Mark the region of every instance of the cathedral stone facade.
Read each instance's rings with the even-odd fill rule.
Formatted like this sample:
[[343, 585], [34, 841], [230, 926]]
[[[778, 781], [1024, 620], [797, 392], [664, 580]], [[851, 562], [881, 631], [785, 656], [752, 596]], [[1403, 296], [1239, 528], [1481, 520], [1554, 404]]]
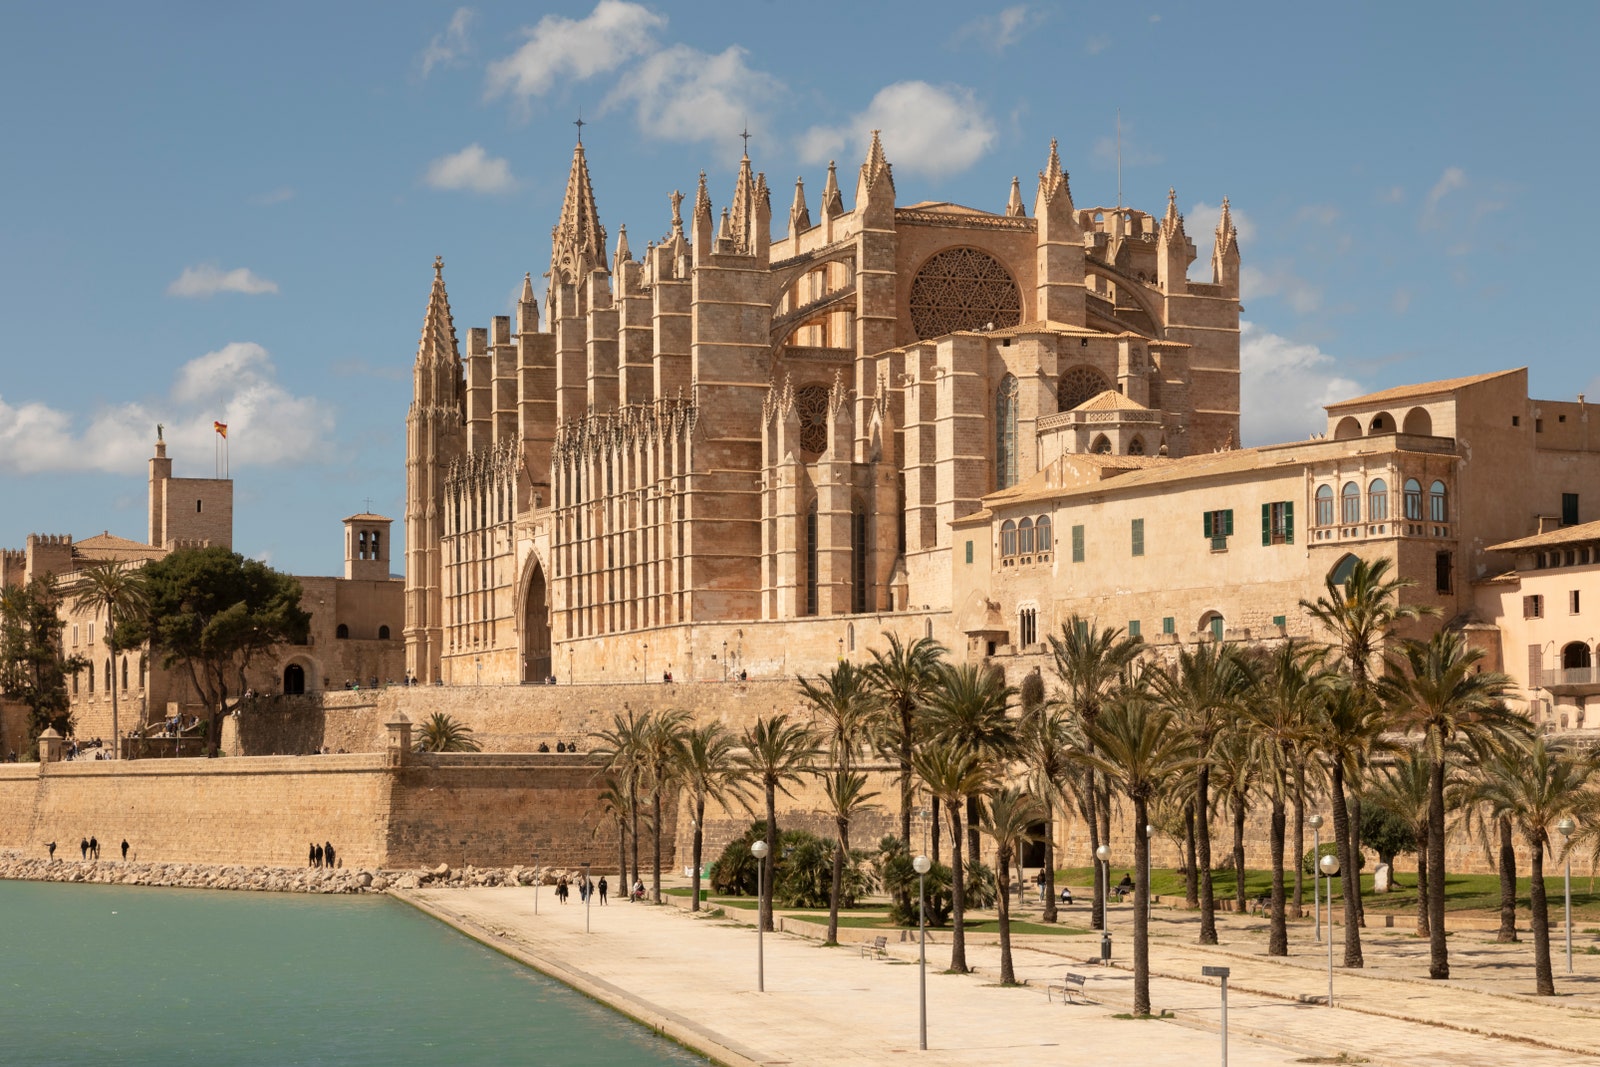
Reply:
[[953, 640], [952, 523], [1068, 452], [1180, 457], [1233, 446], [1239, 435], [1239, 248], [1225, 203], [1207, 283], [1188, 279], [1196, 251], [1171, 196], [1160, 217], [1125, 207], [1077, 208], [1053, 142], [1029, 212], [1016, 178], [999, 213], [935, 201], [899, 206], [885, 148], [875, 133], [849, 208], [831, 163], [815, 211], [797, 179], [783, 239], [774, 241], [770, 186], [744, 157], [729, 204], [715, 207], [703, 173], [691, 201], [673, 191], [668, 231], [635, 254], [622, 227], [613, 246], [601, 224], [582, 144], [575, 148], [561, 216], [554, 230], [543, 316], [528, 276], [516, 314], [468, 331], [461, 349], [438, 260], [415, 367], [407, 456], [406, 642], [409, 671], [421, 682], [641, 681], [667, 673], [686, 681], [813, 671], [888, 630]]

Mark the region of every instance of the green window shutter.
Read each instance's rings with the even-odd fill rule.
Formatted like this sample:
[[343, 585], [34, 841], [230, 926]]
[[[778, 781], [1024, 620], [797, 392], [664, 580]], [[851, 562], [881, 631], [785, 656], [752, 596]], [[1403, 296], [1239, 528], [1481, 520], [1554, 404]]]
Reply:
[[1282, 628], [1286, 627], [1286, 616], [1281, 615], [1273, 616], [1273, 625]]
[[1171, 634], [1175, 633], [1175, 617], [1163, 617], [1162, 626], [1162, 634]]
[[1271, 513], [1272, 505], [1264, 502], [1261, 506], [1261, 543], [1265, 546], [1271, 546]]
[[1083, 562], [1085, 557], [1084, 540], [1084, 534], [1085, 526], [1076, 524], [1072, 529], [1072, 553], [1073, 562]]
[[1141, 628], [1139, 620], [1130, 620], [1127, 627], [1127, 636], [1136, 638], [1141, 636]]
[[968, 540], [965, 545], [965, 563], [972, 564], [974, 560], [974, 541]]
[[1204, 535], [1208, 540], [1214, 536], [1213, 531], [1213, 513], [1208, 511], [1203, 514], [1203, 523]]
[[1293, 501], [1284, 502], [1284, 520], [1285, 544], [1294, 544], [1294, 505]]
[[1132, 546], [1132, 556], [1144, 556], [1144, 522], [1142, 518], [1132, 520], [1131, 526]]
[[1223, 536], [1232, 536], [1234, 532], [1233, 509], [1227, 509], [1224, 513], [1224, 527]]

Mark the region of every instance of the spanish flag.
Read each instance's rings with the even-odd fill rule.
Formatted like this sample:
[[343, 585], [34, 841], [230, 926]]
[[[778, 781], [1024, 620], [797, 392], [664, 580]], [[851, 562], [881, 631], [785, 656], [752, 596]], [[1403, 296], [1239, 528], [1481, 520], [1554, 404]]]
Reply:
[[214, 431], [220, 436], [225, 439], [227, 438], [227, 424], [219, 421], [214, 421]]

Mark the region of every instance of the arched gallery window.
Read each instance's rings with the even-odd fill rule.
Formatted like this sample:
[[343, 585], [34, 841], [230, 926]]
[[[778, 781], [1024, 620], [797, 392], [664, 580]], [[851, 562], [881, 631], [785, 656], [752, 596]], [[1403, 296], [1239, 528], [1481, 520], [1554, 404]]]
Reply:
[[1387, 486], [1384, 479], [1378, 478], [1371, 481], [1368, 488], [1368, 519], [1372, 522], [1381, 522], [1387, 520], [1388, 503]]
[[1423, 521], [1423, 494], [1421, 485], [1417, 479], [1412, 478], [1405, 481], [1403, 494], [1404, 498], [1404, 513], [1407, 521]]
[[1341, 522], [1345, 524], [1354, 524], [1360, 522], [1360, 488], [1356, 482], [1352, 481], [1344, 484], [1341, 494]]
[[1331, 485], [1324, 484], [1317, 489], [1315, 498], [1316, 508], [1316, 521], [1319, 526], [1330, 526], [1334, 524], [1334, 491]]
[[1432, 521], [1442, 523], [1448, 521], [1447, 497], [1445, 484], [1441, 481], [1435, 480], [1430, 487], [1430, 517]]
[[1007, 519], [1001, 526], [1001, 554], [1002, 558], [1011, 558], [1017, 554], [1017, 524], [1012, 520]]

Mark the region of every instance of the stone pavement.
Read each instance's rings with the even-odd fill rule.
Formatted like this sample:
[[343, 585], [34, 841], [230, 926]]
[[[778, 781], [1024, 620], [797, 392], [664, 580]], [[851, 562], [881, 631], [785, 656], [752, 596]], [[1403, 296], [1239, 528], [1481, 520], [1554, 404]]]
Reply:
[[[1131, 1006], [1131, 972], [1082, 965], [1098, 948], [1098, 936], [1020, 938], [1017, 950], [1018, 977], [1038, 984], [1009, 990], [996, 984], [998, 948], [988, 942], [969, 945], [969, 960], [980, 972], [962, 977], [939, 972], [948, 962], [948, 930], [929, 946], [928, 992], [929, 1052], [918, 1052], [916, 944], [890, 942], [890, 961], [863, 960], [853, 944], [834, 949], [789, 933], [766, 935], [766, 992], [756, 992], [756, 946], [749, 914], [704, 919], [677, 908], [619, 904], [591, 910], [592, 933], [584, 934], [584, 909], [575, 903], [560, 907], [545, 890], [536, 916], [532, 889], [413, 890], [399, 895], [488, 943], [729, 1064], [880, 1064], [907, 1053], [930, 1065], [1050, 1067], [1079, 1062], [1214, 1062], [1219, 1053], [1217, 988], [1192, 978], [1206, 961], [1231, 965], [1229, 1061], [1242, 1067], [1338, 1061], [1339, 1053], [1377, 1065], [1600, 1065], [1600, 1028], [1587, 1005], [1563, 997], [1559, 1006], [1479, 991], [1461, 983], [1427, 983], [1398, 972], [1374, 977], [1336, 970], [1335, 1008], [1293, 999], [1326, 992], [1325, 956], [1296, 956], [1288, 963], [1268, 962], [1252, 944], [1248, 923], [1226, 928], [1227, 945], [1214, 950], [1188, 945], [1190, 916], [1162, 920], [1154, 946], [1153, 1002], [1175, 1016], [1166, 1022], [1116, 1019]], [[1088, 1005], [1048, 1003], [1040, 985], [1068, 968], [1090, 975]], [[1523, 1039], [1418, 1021], [1438, 1016]], [[1118, 938], [1116, 955], [1125, 963], [1130, 945]]]

